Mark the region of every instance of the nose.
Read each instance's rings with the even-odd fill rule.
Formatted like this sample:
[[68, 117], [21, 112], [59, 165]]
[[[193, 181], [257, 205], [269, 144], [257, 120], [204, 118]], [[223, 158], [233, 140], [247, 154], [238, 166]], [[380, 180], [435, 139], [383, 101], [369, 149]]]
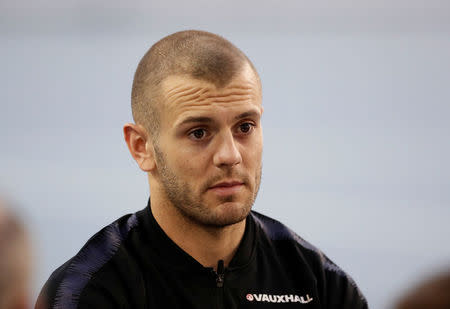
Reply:
[[219, 140], [219, 144], [213, 158], [214, 165], [218, 167], [233, 166], [238, 164], [242, 162], [241, 154], [236, 144], [236, 142], [232, 133], [228, 132]]

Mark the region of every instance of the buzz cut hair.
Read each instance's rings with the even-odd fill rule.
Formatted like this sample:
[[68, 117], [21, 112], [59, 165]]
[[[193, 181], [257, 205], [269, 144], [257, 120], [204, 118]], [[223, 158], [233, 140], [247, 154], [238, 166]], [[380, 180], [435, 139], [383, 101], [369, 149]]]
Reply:
[[251, 62], [243, 52], [223, 37], [209, 32], [195, 30], [179, 31], [166, 37], [156, 43], [148, 50], [139, 63], [134, 76], [131, 97], [132, 114], [135, 123], [142, 125], [152, 136], [154, 141], [158, 135], [160, 126], [159, 111], [159, 103], [162, 99], [161, 83], [168, 77], [174, 75], [184, 75], [212, 83], [218, 88], [224, 88], [248, 63], [255, 74], [255, 78], [259, 81], [259, 77], [255, 68]]

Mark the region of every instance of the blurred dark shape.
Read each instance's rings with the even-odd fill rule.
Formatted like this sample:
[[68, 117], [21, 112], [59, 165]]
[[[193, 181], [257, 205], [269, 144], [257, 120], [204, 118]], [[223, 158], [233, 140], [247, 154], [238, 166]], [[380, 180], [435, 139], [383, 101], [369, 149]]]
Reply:
[[29, 296], [29, 292], [31, 269], [31, 256], [30, 243], [26, 229], [21, 221], [7, 207], [6, 202], [0, 199], [0, 309], [21, 309], [30, 308]]
[[397, 303], [394, 309], [450, 309], [450, 268], [444, 272], [441, 272], [425, 281], [422, 282], [406, 293]]

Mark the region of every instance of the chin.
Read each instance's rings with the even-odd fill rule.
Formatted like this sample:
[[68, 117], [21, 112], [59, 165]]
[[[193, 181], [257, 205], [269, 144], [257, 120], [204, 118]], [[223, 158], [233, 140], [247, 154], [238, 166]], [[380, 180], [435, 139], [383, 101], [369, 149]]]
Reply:
[[241, 222], [246, 219], [251, 210], [252, 205], [245, 204], [238, 202], [225, 202], [220, 204], [216, 210], [215, 221], [216, 225], [221, 226], [226, 226], [235, 224]]

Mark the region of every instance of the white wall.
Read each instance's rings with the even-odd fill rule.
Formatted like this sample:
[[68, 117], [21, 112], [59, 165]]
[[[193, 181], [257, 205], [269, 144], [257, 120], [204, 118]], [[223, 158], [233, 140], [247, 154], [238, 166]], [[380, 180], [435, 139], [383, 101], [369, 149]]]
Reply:
[[3, 0], [0, 4], [0, 141], [0, 188], [19, 202], [32, 230], [37, 254], [34, 295], [54, 269], [76, 253], [91, 235], [123, 214], [144, 208], [148, 195], [146, 177], [139, 171], [129, 155], [122, 138], [121, 126], [131, 119], [129, 99], [132, 79], [137, 62], [150, 45], [166, 34], [183, 29], [203, 29], [223, 35], [247, 53], [259, 70], [263, 83], [265, 113], [263, 120], [265, 139], [263, 182], [255, 209], [279, 219], [317, 246], [354, 277], [373, 308], [387, 308], [399, 294], [425, 275], [449, 264], [450, 172], [449, 114], [450, 90], [450, 4], [446, 1], [350, 1], [313, 4], [303, 1], [230, 1], [219, 3], [198, 0], [147, 4], [142, 1], [123, 8], [119, 1], [21, 1]]

